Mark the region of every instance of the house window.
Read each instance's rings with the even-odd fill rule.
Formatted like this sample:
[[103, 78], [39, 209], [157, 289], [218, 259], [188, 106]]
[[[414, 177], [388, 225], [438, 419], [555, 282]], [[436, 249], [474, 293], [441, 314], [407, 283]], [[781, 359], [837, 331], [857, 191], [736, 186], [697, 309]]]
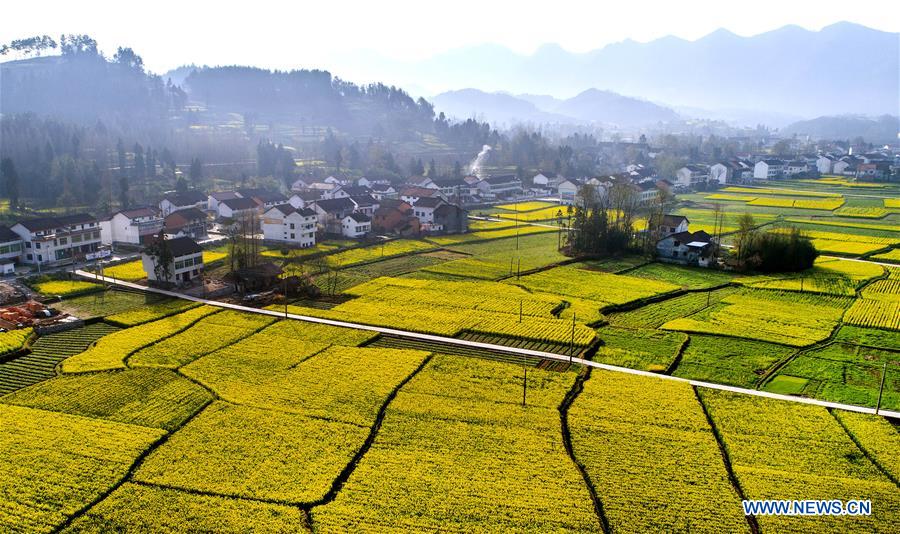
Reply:
[[[27, 249], [33, 248], [32, 247], [32, 243], [30, 242], [25, 242], [25, 245]], [[31, 259], [30, 257], [29, 255], [29, 259]]]
[[678, 257], [679, 254], [678, 251], [673, 251], [672, 256], [673, 257]]
[[291, 240], [295, 239], [295, 234], [293, 233], [290, 234], [290, 239], [293, 239]]
[[[60, 238], [59, 240], [59, 244], [62, 245], [64, 245], [68, 244], [68, 239], [66, 238]], [[73, 240], [74, 242], [74, 237]]]
[[295, 229], [295, 225], [294, 223], [290, 223], [290, 229]]
[[40, 242], [36, 242], [35, 244], [35, 248], [40, 249], [41, 249], [41, 244]]
[[676, 247], [680, 246], [680, 242], [678, 241], [674, 241], [674, 246]]

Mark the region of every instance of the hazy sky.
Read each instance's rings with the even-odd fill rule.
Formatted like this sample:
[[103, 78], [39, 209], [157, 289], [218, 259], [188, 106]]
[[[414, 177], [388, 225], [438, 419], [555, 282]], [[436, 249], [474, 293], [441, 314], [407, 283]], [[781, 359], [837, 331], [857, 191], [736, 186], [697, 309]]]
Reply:
[[211, 2], [158, 0], [153, 2], [45, 0], [34, 2], [4, 2], [0, 32], [0, 43], [35, 34], [87, 33], [97, 39], [102, 50], [111, 55], [116, 46], [131, 46], [141, 55], [150, 69], [158, 73], [182, 64], [246, 64], [274, 68], [325, 68], [352, 80], [348, 58], [362, 51], [399, 60], [421, 59], [446, 50], [484, 43], [497, 43], [526, 54], [544, 43], [557, 43], [572, 51], [582, 52], [628, 38], [643, 42], [669, 34], [694, 40], [722, 26], [740, 35], [755, 35], [790, 23], [815, 30], [843, 19], [886, 31], [900, 32], [900, 2], [888, 0], [820, 1], [758, 0], [751, 2], [730, 2], [726, 0], [646, 0], [618, 2], [554, 0], [520, 1], [457, 0], [436, 2], [405, 0], [329, 0], [312, 2], [230, 1]]

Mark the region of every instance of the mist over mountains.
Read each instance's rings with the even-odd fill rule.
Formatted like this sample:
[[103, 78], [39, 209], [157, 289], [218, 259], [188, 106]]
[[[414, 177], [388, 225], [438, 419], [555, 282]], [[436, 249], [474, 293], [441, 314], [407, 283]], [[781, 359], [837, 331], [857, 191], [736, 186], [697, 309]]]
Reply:
[[760, 110], [804, 118], [851, 113], [873, 115], [896, 114], [900, 89], [900, 34], [880, 31], [844, 21], [813, 32], [793, 25], [746, 38], [721, 29], [693, 42], [670, 36], [644, 43], [627, 40], [585, 53], [571, 53], [554, 44], [544, 45], [530, 55], [521, 55], [501, 46], [489, 44], [454, 50], [414, 63], [396, 62], [368, 55], [365, 60], [369, 69], [392, 83], [437, 94], [450, 89], [475, 88], [487, 92], [526, 93], [567, 98], [589, 89], [601, 89], [675, 106], [714, 110]]
[[614, 92], [589, 89], [571, 98], [559, 99], [549, 95], [512, 95], [504, 93], [487, 93], [474, 88], [442, 93], [432, 98], [436, 109], [454, 117], [462, 119], [473, 117], [482, 119], [495, 124], [512, 124], [530, 122], [539, 124], [558, 123], [564, 124], [597, 123], [625, 127], [639, 127], [678, 119], [678, 115], [672, 109], [639, 99], [620, 95]]

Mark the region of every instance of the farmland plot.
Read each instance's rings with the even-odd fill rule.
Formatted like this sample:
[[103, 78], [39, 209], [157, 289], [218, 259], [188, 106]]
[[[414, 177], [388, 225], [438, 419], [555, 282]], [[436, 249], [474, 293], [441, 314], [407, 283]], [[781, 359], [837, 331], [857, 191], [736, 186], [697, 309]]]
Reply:
[[129, 327], [138, 325], [180, 313], [194, 307], [199, 305], [194, 302], [177, 299], [172, 299], [143, 305], [134, 307], [134, 308], [107, 316], [106, 321], [117, 326], [124, 327]]
[[687, 336], [679, 332], [670, 332], [648, 329], [632, 329], [613, 326], [607, 326], [598, 330], [598, 334], [603, 343], [598, 349], [594, 359], [602, 363], [633, 368], [641, 370], [660, 372], [666, 370], [676, 357], [682, 346], [687, 340]]
[[897, 453], [900, 448], [900, 435], [891, 423], [884, 418], [867, 414], [838, 410], [833, 410], [833, 414], [836, 418], [856, 440], [867, 454], [889, 474], [893, 477], [895, 481], [900, 480], [900, 457]]
[[134, 531], [149, 532], [181, 532], [189, 529], [195, 532], [306, 532], [304, 512], [294, 507], [233, 498], [194, 494], [177, 490], [126, 483], [74, 522], [65, 532], [71, 533], [118, 532]]
[[489, 280], [494, 280], [520, 272], [545, 266], [568, 259], [557, 250], [558, 238], [555, 232], [529, 235], [518, 238], [509, 238], [480, 243], [455, 245], [451, 247], [454, 251], [471, 254], [471, 257], [448, 262], [436, 266], [426, 267], [423, 271], [439, 274]]
[[276, 321], [273, 317], [227, 310], [204, 317], [184, 331], [146, 347], [132, 355], [128, 361], [131, 366], [138, 366], [176, 368], [190, 362], [199, 357], [235, 342]]
[[610, 315], [610, 322], [615, 325], [636, 328], [658, 328], [670, 320], [689, 316], [719, 302], [724, 298], [737, 292], [736, 288], [728, 287], [713, 291], [689, 293], [659, 302], [649, 304], [629, 311], [617, 313]]
[[845, 297], [827, 296], [749, 289], [727, 296], [717, 304], [689, 317], [669, 321], [663, 325], [662, 329], [699, 333], [716, 334], [771, 342], [794, 346], [806, 346], [828, 337], [840, 320], [845, 308], [852, 300]]
[[652, 263], [628, 272], [628, 276], [642, 278], [664, 282], [691, 289], [702, 289], [726, 284], [736, 278], [736, 274], [715, 270], [658, 263]]
[[288, 503], [309, 503], [321, 498], [364, 441], [370, 429], [357, 425], [219, 402], [214, 402], [150, 455], [134, 475], [136, 481], [163, 485], [172, 488], [214, 493], [225, 496], [276, 500]]
[[128, 470], [138, 455], [165, 433], [160, 430], [22, 407], [0, 404], [0, 474], [0, 529], [8, 532], [23, 531], [52, 531], [68, 517], [110, 489]]
[[[764, 388], [769, 391], [791, 393], [837, 402], [874, 407], [877, 401], [882, 374], [883, 364], [887, 363], [888, 374], [885, 383], [882, 406], [888, 408], [900, 408], [900, 353], [839, 343], [833, 343], [812, 351], [802, 353], [779, 370], [778, 374]], [[786, 391], [780, 390], [787, 385], [791, 388]]]
[[612, 531], [638, 532], [688, 531], [700, 527], [710, 531], [729, 532], [750, 531], [741, 511], [740, 499], [731, 484], [714, 436], [691, 387], [686, 384], [595, 370], [568, 412], [575, 456], [584, 466], [602, 502]]
[[213, 398], [201, 387], [169, 371], [149, 369], [131, 369], [117, 372], [67, 375], [57, 377], [3, 397], [2, 402], [11, 404], [67, 413], [169, 430], [174, 430]]
[[802, 272], [772, 275], [757, 275], [739, 278], [737, 282], [750, 287], [842, 295], [854, 296], [857, 288], [863, 283], [884, 274], [884, 270], [881, 266], [869, 263], [832, 258], [817, 258], [812, 268]]
[[740, 339], [696, 334], [692, 334], [688, 345], [673, 375], [685, 378], [750, 388], [754, 388], [766, 370], [795, 351], [792, 347], [747, 339]]
[[209, 306], [201, 306], [176, 315], [112, 333], [102, 338], [93, 346], [81, 353], [64, 360], [62, 364], [62, 372], [71, 373], [119, 369], [125, 368], [125, 358], [137, 350], [187, 329], [201, 319], [220, 310]]
[[666, 282], [656, 281], [623, 275], [617, 275], [580, 268], [574, 265], [567, 265], [506, 281], [533, 291], [537, 291], [549, 294], [570, 296], [608, 304], [621, 304], [678, 290], [679, 286]]
[[533, 370], [529, 374], [528, 407], [521, 407], [521, 369], [515, 366], [467, 358], [437, 356], [399, 392], [389, 409], [376, 439], [333, 502], [313, 509], [313, 527], [320, 531], [337, 532], [393, 529], [400, 530], [513, 531], [598, 531], [600, 527], [589, 494], [574, 464], [567, 457], [559, 431], [559, 415], [556, 409], [576, 375]]
[[872, 499], [872, 516], [759, 516], [758, 520], [762, 530], [802, 532], [872, 532], [878, 530], [888, 530], [900, 520], [900, 500], [896, 486], [873, 465], [826, 409], [818, 406], [785, 403], [781, 401], [700, 388], [700, 395], [722, 437], [736, 476], [748, 499]]
[[334, 420], [366, 427], [372, 424], [381, 405], [395, 386], [422, 364], [427, 353], [420, 351], [362, 348], [334, 346], [327, 349], [321, 345], [298, 343], [292, 347], [266, 346], [267, 354], [261, 350], [256, 353], [242, 352], [242, 348], [235, 346], [199, 359], [183, 369], [184, 373], [209, 387], [223, 398], [235, 403], [299, 414], [317, 418]]

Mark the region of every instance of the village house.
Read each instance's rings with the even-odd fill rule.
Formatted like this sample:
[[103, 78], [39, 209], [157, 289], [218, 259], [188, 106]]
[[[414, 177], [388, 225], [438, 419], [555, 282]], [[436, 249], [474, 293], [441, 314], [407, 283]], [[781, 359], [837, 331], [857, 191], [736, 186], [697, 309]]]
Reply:
[[353, 238], [360, 238], [371, 232], [372, 229], [371, 218], [361, 213], [350, 213], [341, 220], [341, 233], [344, 237]]
[[833, 167], [835, 159], [828, 155], [819, 155], [816, 160], [816, 165], [817, 171], [821, 174], [829, 174], [833, 172]]
[[418, 218], [423, 227], [434, 223], [434, 210], [445, 202], [442, 199], [437, 197], [422, 197], [412, 204], [413, 211], [413, 215]]
[[434, 188], [412, 187], [408, 187], [401, 190], [399, 197], [402, 200], [410, 204], [414, 204], [421, 198], [426, 198], [431, 197], [438, 198], [441, 194], [439, 189]]
[[387, 199], [382, 201], [379, 207], [375, 212], [372, 222], [373, 231], [381, 233], [393, 233], [403, 235], [418, 235], [420, 228], [420, 224], [418, 218], [414, 217], [411, 205], [398, 199]]
[[704, 185], [710, 180], [710, 169], [706, 165], [694, 164], [689, 164], [677, 169], [674, 184], [676, 188], [684, 190], [695, 188], [699, 186]]
[[257, 212], [259, 205], [253, 198], [239, 197], [241, 198], [229, 199], [219, 202], [217, 209], [217, 219], [222, 220], [236, 220], [248, 216]]
[[654, 214], [651, 218], [651, 228], [658, 226], [658, 230], [660, 237], [664, 237], [670, 235], [678, 233], [687, 232], [689, 227], [689, 219], [685, 216], [665, 214], [662, 218], [661, 222], [657, 225], [658, 216]]
[[426, 188], [433, 189], [439, 189], [438, 185], [432, 179], [428, 177], [418, 176], [413, 176], [408, 179], [407, 183], [409, 186]]
[[550, 182], [550, 178], [543, 173], [537, 173], [532, 179], [532, 183], [534, 186], [545, 187], [549, 186]]
[[780, 178], [784, 175], [786, 169], [785, 162], [779, 159], [769, 158], [771, 159], [764, 159], [757, 162], [754, 167], [754, 179], [759, 180], [776, 180]]
[[188, 237], [178, 237], [173, 239], [166, 240], [164, 244], [168, 249], [172, 256], [168, 269], [168, 279], [162, 279], [163, 275], [162, 268], [157, 273], [158, 257], [148, 254], [148, 248], [142, 252], [142, 265], [149, 281], [164, 284], [172, 283], [179, 286], [189, 283], [202, 275], [203, 263], [202, 248], [192, 239]]
[[288, 198], [282, 194], [278, 192], [265, 191], [254, 196], [250, 197], [257, 202], [261, 211], [288, 202]]
[[318, 226], [324, 229], [325, 232], [331, 234], [341, 234], [343, 221], [347, 216], [356, 210], [356, 204], [349, 198], [339, 198], [335, 199], [324, 199], [316, 201], [312, 203], [312, 208], [316, 213]]
[[12, 231], [21, 237], [23, 245], [22, 263], [40, 265], [53, 265], [70, 261], [73, 257], [79, 258], [97, 251], [101, 243], [101, 231], [98, 220], [87, 214], [74, 214], [64, 216], [39, 218], [18, 222], [11, 227]]
[[296, 192], [303, 191], [309, 188], [309, 187], [312, 182], [312, 180], [302, 178], [298, 178], [292, 183], [290, 188], [292, 192]]
[[505, 198], [521, 194], [523, 191], [522, 182], [513, 174], [507, 175], [491, 176], [482, 181], [487, 185], [488, 193], [499, 198]]
[[216, 192], [211, 192], [207, 197], [207, 204], [206, 209], [211, 212], [218, 213], [218, 205], [220, 201], [231, 199], [240, 198], [240, 195], [233, 191], [218, 191]]
[[444, 232], [449, 233], [464, 233], [468, 231], [468, 211], [455, 204], [445, 203], [435, 208], [433, 214], [433, 225], [441, 227]]
[[367, 195], [371, 194], [371, 189], [365, 186], [342, 185], [323, 193], [323, 198], [329, 199], [336, 198], [346, 198]]
[[364, 195], [350, 197], [356, 206], [356, 212], [361, 213], [371, 218], [374, 214], [375, 210], [377, 210], [379, 206], [379, 202], [375, 198], [368, 194]]
[[199, 240], [207, 239], [208, 235], [207, 222], [207, 216], [205, 212], [195, 208], [187, 208], [189, 209], [179, 210], [174, 212], [165, 217], [164, 223], [165, 233], [175, 237], [182, 237], [184, 236]]
[[197, 190], [189, 190], [181, 193], [172, 193], [165, 195], [158, 205], [163, 217], [174, 211], [190, 208], [204, 209], [208, 203], [208, 196]]
[[451, 199], [455, 200], [461, 198], [470, 194], [470, 186], [461, 178], [448, 178], [436, 182], [437, 187], [438, 186], [442, 196], [447, 199]]
[[739, 183], [748, 183], [752, 181], [754, 170], [753, 166], [749, 161], [738, 159], [729, 159], [731, 160], [722, 161], [710, 166], [709, 172], [710, 182], [715, 182], [721, 185]]
[[712, 237], [706, 232], [701, 230], [695, 232], [683, 231], [666, 236], [658, 241], [656, 248], [657, 259], [666, 262], [705, 267], [708, 266], [713, 247]]
[[312, 203], [322, 198], [322, 192], [318, 190], [306, 190], [308, 191], [296, 192], [289, 197], [288, 202], [289, 203], [296, 208], [308, 207]]
[[381, 201], [387, 198], [397, 198], [397, 192], [395, 188], [388, 183], [373, 183], [369, 186], [372, 192], [370, 194], [377, 200]]
[[314, 246], [316, 242], [317, 218], [314, 210], [307, 208], [296, 208], [290, 204], [282, 204], [270, 208], [263, 213], [262, 222], [262, 228], [265, 240], [294, 245], [305, 248]]
[[571, 205], [576, 203], [578, 191], [582, 184], [578, 180], [572, 179], [565, 179], [558, 184], [557, 189], [560, 203]]
[[4, 274], [8, 274], [14, 271], [15, 263], [20, 259], [22, 252], [22, 240], [19, 235], [6, 226], [0, 225], [0, 273]]
[[148, 207], [140, 207], [131, 209], [118, 211], [105, 220], [100, 221], [101, 235], [101, 242], [105, 245], [139, 245], [156, 235], [163, 229], [164, 222], [155, 209]]
[[806, 173], [808, 169], [806, 161], [802, 160], [794, 160], [787, 163], [785, 167], [785, 176], [795, 176]]

